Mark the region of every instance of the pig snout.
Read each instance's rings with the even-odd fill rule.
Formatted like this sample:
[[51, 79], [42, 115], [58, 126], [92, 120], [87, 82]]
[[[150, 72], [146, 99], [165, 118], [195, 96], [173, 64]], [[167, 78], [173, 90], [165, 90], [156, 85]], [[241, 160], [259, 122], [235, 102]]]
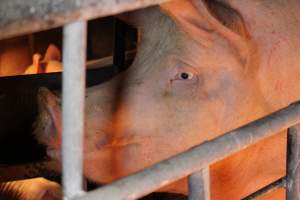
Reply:
[[60, 149], [61, 133], [61, 103], [60, 99], [56, 95], [46, 88], [40, 88], [38, 92], [37, 99], [39, 113], [37, 119], [35, 123], [35, 129], [34, 133], [38, 141], [42, 144], [47, 146], [47, 152], [50, 157], [59, 157], [56, 151]]

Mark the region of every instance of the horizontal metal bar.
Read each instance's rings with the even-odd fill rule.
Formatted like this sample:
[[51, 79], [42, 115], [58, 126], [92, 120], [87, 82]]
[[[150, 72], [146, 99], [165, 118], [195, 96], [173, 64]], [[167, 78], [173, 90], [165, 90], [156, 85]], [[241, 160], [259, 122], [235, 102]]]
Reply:
[[34, 32], [56, 27], [79, 20], [87, 20], [99, 17], [112, 15], [123, 12], [141, 8], [169, 1], [167, 0], [41, 0], [0, 0], [0, 39], [2, 39], [15, 36]]
[[63, 35], [63, 61], [64, 65], [63, 80], [63, 124], [62, 147], [63, 156], [62, 154], [63, 162], [63, 179], [64, 199], [69, 199], [69, 198], [82, 193], [83, 183], [83, 144], [84, 122], [84, 111], [85, 89], [85, 71], [86, 55], [87, 25], [86, 21], [82, 21], [65, 25]]
[[136, 199], [152, 192], [175, 181], [187, 176], [211, 164], [246, 148], [258, 142], [300, 122], [300, 101], [284, 109], [281, 110], [259, 120], [253, 122], [238, 129], [230, 132], [211, 141], [206, 142], [171, 158], [161, 162], [142, 171], [121, 179], [111, 184], [94, 191], [89, 192], [85, 196], [73, 199], [75, 200], [89, 200], [104, 199], [108, 200], [131, 199]]
[[[94, 69], [101, 68], [114, 65], [113, 64], [113, 56], [107, 56], [102, 58], [89, 61], [86, 64], [86, 68], [89, 69]], [[125, 52], [125, 62], [131, 61], [135, 58], [136, 52], [136, 50], [130, 50]]]
[[188, 179], [189, 192], [189, 196], [188, 199], [191, 200], [210, 200], [210, 176], [209, 167], [207, 167], [203, 169], [190, 175]]
[[288, 156], [287, 163], [288, 161], [287, 168], [287, 180], [286, 195], [287, 199], [298, 200], [300, 199], [300, 147], [300, 124], [290, 128], [288, 132], [288, 145], [287, 158]]
[[250, 195], [249, 196], [244, 198], [243, 200], [252, 200], [259, 199], [265, 195], [275, 191], [276, 190], [280, 188], [285, 188], [286, 186], [286, 180], [287, 179], [283, 178], [279, 180], [278, 180], [271, 184]]

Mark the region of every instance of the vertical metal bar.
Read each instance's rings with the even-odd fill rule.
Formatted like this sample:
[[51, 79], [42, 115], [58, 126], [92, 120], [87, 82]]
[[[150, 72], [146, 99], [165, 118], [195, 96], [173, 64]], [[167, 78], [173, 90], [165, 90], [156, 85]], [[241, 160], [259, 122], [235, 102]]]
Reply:
[[288, 149], [287, 154], [288, 152], [287, 167], [287, 174], [286, 191], [286, 195], [287, 199], [298, 200], [300, 199], [300, 170], [299, 166], [300, 160], [300, 124], [290, 128], [288, 132]]
[[64, 66], [63, 79], [63, 134], [62, 138], [63, 166], [63, 181], [64, 199], [69, 199], [82, 193], [83, 175], [82, 176], [83, 166], [83, 148], [84, 116], [85, 83], [86, 44], [86, 35], [87, 29], [86, 21], [80, 21], [64, 26], [63, 35], [63, 62]]
[[188, 199], [191, 200], [210, 200], [210, 178], [209, 167], [207, 167], [198, 172], [196, 172], [190, 175], [188, 179], [189, 192], [189, 196]]

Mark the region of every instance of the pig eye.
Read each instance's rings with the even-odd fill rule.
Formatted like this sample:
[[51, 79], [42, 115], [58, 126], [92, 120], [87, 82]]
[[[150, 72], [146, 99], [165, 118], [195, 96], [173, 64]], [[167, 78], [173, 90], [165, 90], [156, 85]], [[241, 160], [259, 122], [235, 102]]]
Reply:
[[193, 80], [195, 78], [195, 74], [191, 72], [185, 71], [179, 73], [175, 76], [175, 80], [187, 80], [185, 81]]
[[189, 80], [193, 79], [193, 75], [194, 76], [192, 73], [188, 72], [184, 72], [180, 73], [180, 79], [183, 80]]
[[178, 62], [175, 67], [170, 68], [170, 70], [172, 70], [170, 79], [171, 83], [178, 84], [192, 84], [197, 82], [199, 73], [197, 69], [194, 67], [189, 65], [184, 62], [180, 61], [179, 62], [177, 61]]

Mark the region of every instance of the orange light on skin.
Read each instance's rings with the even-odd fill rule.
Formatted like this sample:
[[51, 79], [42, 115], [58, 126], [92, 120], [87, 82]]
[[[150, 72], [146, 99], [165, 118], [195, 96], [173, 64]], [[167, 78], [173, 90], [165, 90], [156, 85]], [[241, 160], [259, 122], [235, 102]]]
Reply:
[[23, 74], [33, 74], [48, 73], [61, 72], [63, 68], [61, 61], [60, 63], [61, 58], [61, 54], [59, 49], [54, 45], [50, 44], [47, 50], [43, 60], [42, 59], [42, 55], [37, 53], [33, 55], [33, 64], [27, 68]]
[[22, 199], [26, 200], [33, 199], [59, 199], [61, 196], [61, 188], [59, 184], [55, 182], [47, 180], [44, 178], [32, 178], [34, 179], [29, 179], [14, 181], [3, 183], [1, 183], [1, 187], [5, 189], [8, 196], [8, 198], [17, 195]]
[[34, 54], [33, 57], [33, 64], [29, 67], [28, 67], [24, 73], [25, 74], [33, 74], [48, 73], [61, 72], [63, 67], [62, 66], [61, 62], [54, 60], [46, 61], [42, 61], [41, 59], [41, 55], [39, 54]]

